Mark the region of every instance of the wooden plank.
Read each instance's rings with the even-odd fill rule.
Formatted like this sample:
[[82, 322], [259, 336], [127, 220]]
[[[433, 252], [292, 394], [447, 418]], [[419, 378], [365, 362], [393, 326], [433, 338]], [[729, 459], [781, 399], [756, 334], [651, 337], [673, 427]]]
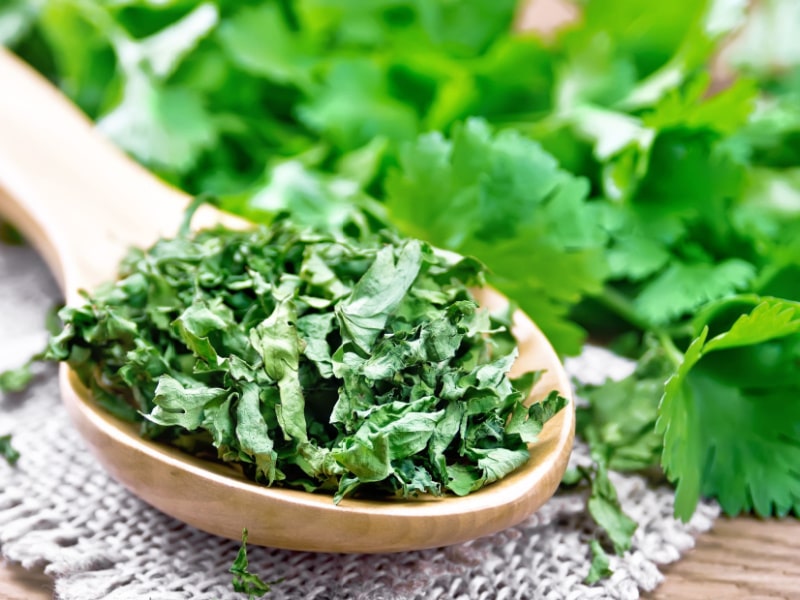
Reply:
[[777, 520], [760, 520], [750, 517], [740, 517], [736, 519], [719, 518], [712, 531], [700, 537], [695, 548], [684, 559], [665, 569], [666, 580], [654, 593], [643, 596], [653, 600], [707, 600], [711, 598], [730, 600], [789, 599], [800, 598], [800, 521], [795, 519]]
[[0, 599], [5, 600], [51, 600], [54, 594], [52, 579], [43, 573], [41, 569], [27, 570], [18, 565], [10, 564], [0, 560]]

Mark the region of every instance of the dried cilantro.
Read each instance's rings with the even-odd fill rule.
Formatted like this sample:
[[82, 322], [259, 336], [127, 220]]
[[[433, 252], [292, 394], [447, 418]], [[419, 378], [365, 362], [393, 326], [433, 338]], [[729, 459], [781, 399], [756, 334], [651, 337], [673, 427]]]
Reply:
[[610, 566], [610, 558], [598, 540], [594, 539], [590, 543], [591, 562], [589, 571], [585, 579], [586, 585], [592, 585], [603, 579], [610, 577], [614, 573]]
[[262, 597], [266, 594], [271, 591], [271, 586], [279, 582], [265, 582], [258, 575], [249, 572], [249, 562], [247, 556], [247, 538], [248, 534], [247, 529], [243, 529], [242, 536], [242, 543], [235, 559], [229, 571], [233, 575], [232, 584], [234, 591], [247, 594], [249, 599]]
[[134, 249], [123, 263], [119, 279], [86, 296], [86, 304], [61, 310], [65, 329], [51, 340], [49, 356], [69, 363], [99, 403], [119, 417], [140, 422], [142, 434], [236, 466], [246, 476], [264, 484], [333, 493], [336, 501], [351, 495], [467, 494], [512, 472], [529, 460], [528, 448], [546, 420], [566, 404], [556, 393], [527, 409], [522, 403], [536, 378], [530, 374], [513, 382], [507, 374], [518, 352], [508, 328], [509, 314], [492, 316], [478, 307], [468, 288], [483, 282], [482, 267], [477, 261], [435, 249], [426, 243], [379, 234], [362, 241], [339, 235], [312, 233], [280, 220], [272, 226], [247, 231], [213, 230], [161, 241], [147, 251]]
[[8, 464], [12, 466], [16, 464], [20, 457], [19, 452], [12, 446], [11, 442], [12, 436], [8, 434], [0, 436], [0, 455], [6, 460]]
[[10, 223], [0, 219], [0, 243], [13, 246], [23, 245], [25, 243], [24, 239], [17, 229], [13, 227]]
[[19, 367], [0, 372], [0, 391], [5, 392], [20, 392], [26, 389], [34, 377], [31, 368], [32, 364], [35, 359], [34, 357]]

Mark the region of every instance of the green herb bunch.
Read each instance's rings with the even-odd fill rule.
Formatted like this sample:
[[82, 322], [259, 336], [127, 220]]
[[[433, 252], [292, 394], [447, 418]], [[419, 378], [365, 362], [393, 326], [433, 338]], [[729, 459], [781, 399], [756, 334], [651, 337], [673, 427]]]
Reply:
[[524, 403], [538, 374], [532, 372], [512, 381], [507, 374], [517, 355], [508, 314], [492, 316], [477, 306], [467, 286], [482, 283], [482, 267], [477, 261], [440, 251], [422, 242], [378, 235], [369, 242], [312, 233], [280, 220], [272, 226], [243, 231], [216, 229], [159, 242], [149, 250], [133, 250], [123, 263], [119, 279], [86, 296], [86, 304], [62, 309], [63, 331], [51, 341], [48, 356], [69, 362], [97, 401], [124, 420], [141, 421], [142, 434], [239, 467], [246, 476], [263, 484], [334, 493], [336, 501], [353, 494], [413, 496], [419, 494], [467, 494], [508, 474], [529, 460], [529, 448], [544, 423], [567, 402], [555, 394], [527, 409]]

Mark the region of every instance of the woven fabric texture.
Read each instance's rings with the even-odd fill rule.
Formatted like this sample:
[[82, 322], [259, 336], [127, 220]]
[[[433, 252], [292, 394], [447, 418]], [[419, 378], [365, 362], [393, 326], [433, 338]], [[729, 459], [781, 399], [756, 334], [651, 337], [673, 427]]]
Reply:
[[[232, 590], [229, 570], [240, 543], [208, 535], [181, 523], [146, 505], [108, 477], [88, 452], [60, 405], [54, 367], [42, 366], [30, 390], [19, 394], [0, 394], [0, 435], [11, 433], [22, 456], [14, 469], [0, 460], [0, 551], [6, 559], [30, 568], [40, 566], [54, 578], [57, 598], [65, 600], [202, 600], [243, 598]], [[587, 541], [596, 533], [579, 494], [560, 493], [522, 524], [492, 536], [450, 547], [391, 555], [348, 555], [308, 553], [249, 547], [250, 570], [276, 583], [267, 598], [323, 600], [568, 599], [637, 598], [642, 590], [653, 590], [662, 579], [659, 566], [676, 560], [694, 544], [694, 536], [710, 527], [719, 510], [711, 503], [702, 504], [688, 525], [672, 519], [672, 491], [652, 485], [639, 476], [616, 476], [616, 482], [624, 508], [639, 524], [630, 553], [612, 559], [613, 577], [592, 587], [582, 584], [590, 565]], [[44, 316], [60, 296], [44, 265], [30, 248], [0, 246], [0, 370], [17, 366], [45, 343]], [[568, 369], [576, 376], [597, 381], [609, 376], [620, 377], [630, 366], [596, 347], [568, 363]], [[588, 460], [586, 448], [578, 444], [572, 456], [575, 463]]]

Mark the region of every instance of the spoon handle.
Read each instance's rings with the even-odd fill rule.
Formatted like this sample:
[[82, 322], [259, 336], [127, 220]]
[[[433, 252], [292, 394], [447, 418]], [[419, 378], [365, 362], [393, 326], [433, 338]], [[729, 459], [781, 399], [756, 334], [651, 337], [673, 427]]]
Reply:
[[41, 76], [9, 52], [0, 48], [0, 213], [15, 225], [42, 253], [71, 302], [78, 287], [91, 287], [113, 276], [119, 261], [129, 246], [149, 246], [161, 235], [175, 235], [188, 199], [184, 194], [166, 185], [131, 160], [95, 131], [90, 121]]

